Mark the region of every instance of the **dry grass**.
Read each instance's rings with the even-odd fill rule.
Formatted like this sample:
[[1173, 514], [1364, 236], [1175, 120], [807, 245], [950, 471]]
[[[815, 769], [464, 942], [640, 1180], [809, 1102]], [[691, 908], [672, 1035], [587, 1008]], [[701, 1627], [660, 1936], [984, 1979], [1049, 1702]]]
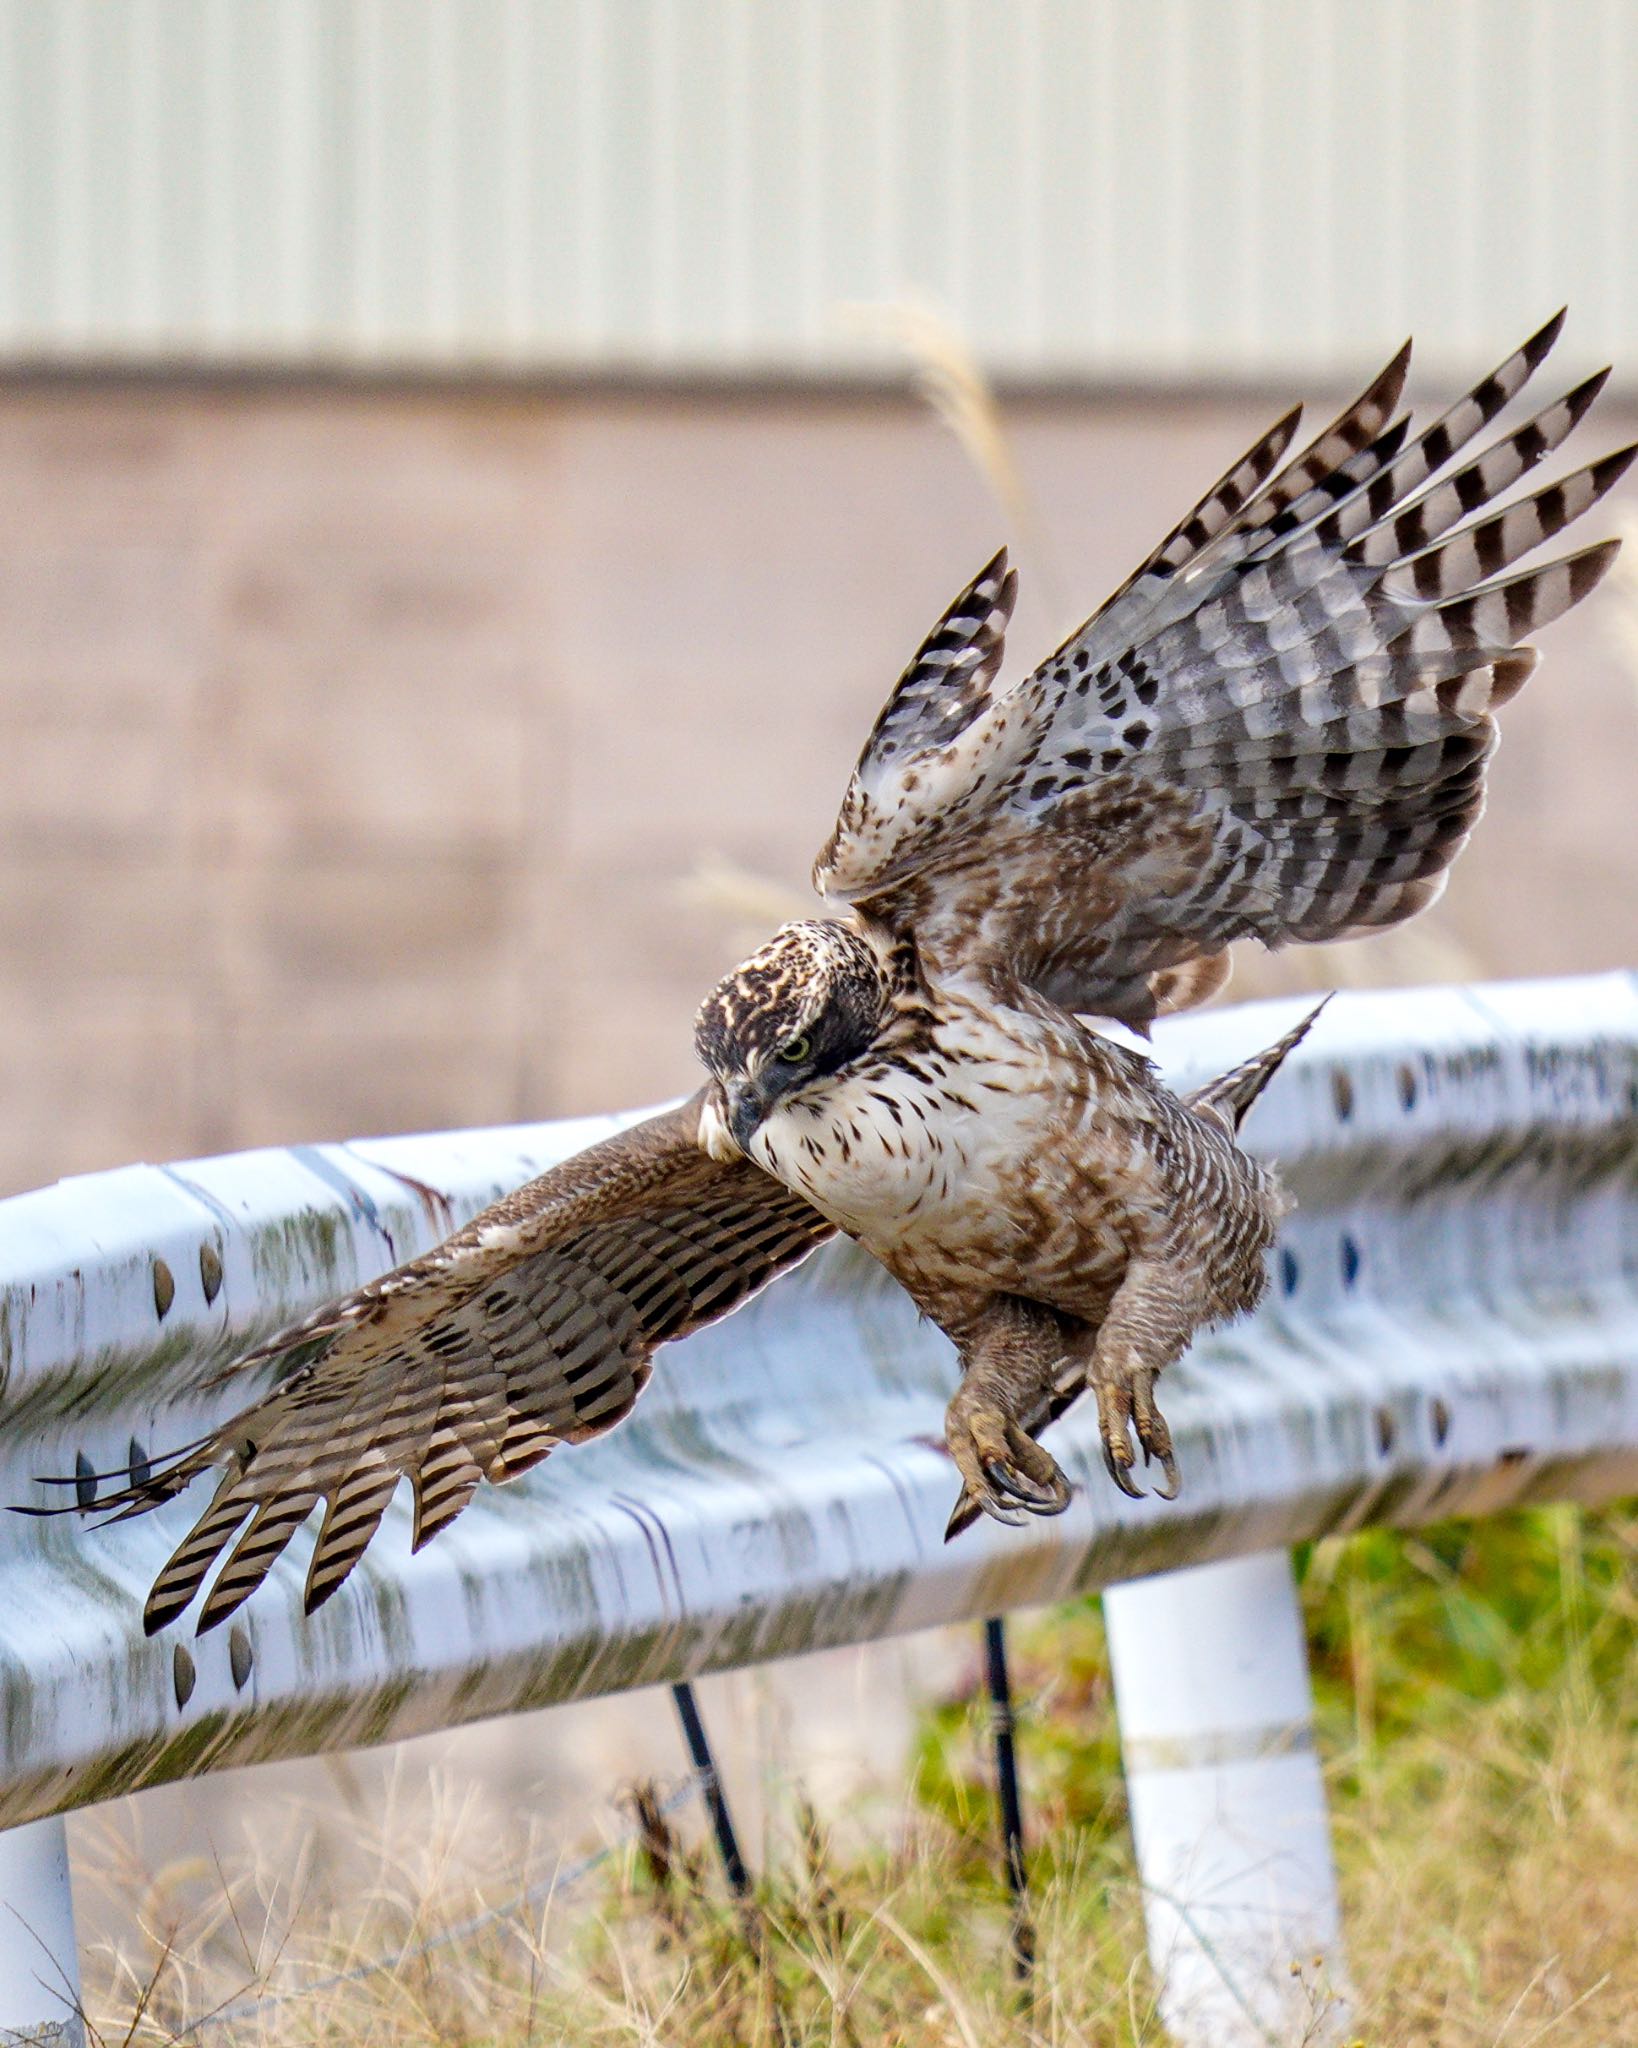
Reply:
[[850, 308], [854, 323], [883, 337], [899, 349], [909, 364], [916, 392], [955, 441], [995, 499], [1004, 520], [1013, 559], [1041, 586], [1051, 616], [1060, 619], [1066, 633], [1080, 622], [1065, 610], [1064, 587], [1038, 506], [1022, 475], [1003, 409], [967, 339], [950, 316], [932, 301], [911, 298]]
[[1363, 1990], [1366, 2039], [1384, 2044], [1427, 2043], [1430, 2048], [1520, 2048], [1547, 2041], [1559, 2048], [1604, 2048], [1638, 2039], [1638, 1766], [1631, 1724], [1559, 1696], [1508, 1700], [1474, 1712], [1469, 1733], [1398, 1744], [1385, 1784], [1339, 1820], [1351, 1950]]
[[[926, 1717], [913, 1797], [859, 1814], [814, 1817], [794, 1789], [772, 1867], [752, 1909], [729, 1901], [686, 1808], [687, 1841], [650, 1820], [647, 1847], [631, 1837], [629, 1804], [609, 1822], [628, 1836], [605, 1865], [562, 1895], [360, 1981], [298, 1998], [232, 2027], [231, 2036], [352, 2048], [513, 2048], [536, 2042], [814, 2048], [1014, 2043], [1111, 2048], [1160, 2043], [1128, 1840], [1100, 1622], [1086, 1602], [1015, 1630], [1039, 1960], [1033, 1992], [1023, 2000], [1008, 1965], [1008, 1904], [1000, 1886], [977, 1677]], [[1305, 1585], [1356, 1992], [1354, 2028], [1369, 2048], [1601, 2048], [1638, 2038], [1638, 1596], [1638, 1517], [1614, 1513], [1585, 1522], [1566, 1509], [1404, 1541], [1377, 1534], [1317, 1552]], [[431, 1824], [385, 1821], [371, 1885], [342, 1899], [313, 1896], [296, 1869], [220, 1876], [201, 1911], [182, 1910], [186, 1874], [110, 1869], [113, 1882], [144, 1894], [149, 1941], [136, 1953], [92, 1958], [87, 2004], [103, 2041], [170, 2041], [208, 2009], [262, 1987], [291, 1991], [447, 1931], [540, 1872], [481, 1869], [486, 1816], [452, 1805]], [[827, 1825], [847, 1823], [850, 1847], [827, 1840]]]

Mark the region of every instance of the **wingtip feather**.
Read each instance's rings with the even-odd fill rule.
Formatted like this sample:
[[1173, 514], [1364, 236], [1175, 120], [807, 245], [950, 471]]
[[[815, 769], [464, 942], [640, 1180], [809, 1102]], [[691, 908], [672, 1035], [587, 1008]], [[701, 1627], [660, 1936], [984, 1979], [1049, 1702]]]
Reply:
[[184, 1611], [192, 1597], [191, 1590], [185, 1598], [168, 1597], [162, 1600], [155, 1594], [151, 1594], [143, 1609], [143, 1627], [145, 1636], [151, 1638], [158, 1634]]
[[1560, 559], [1561, 565], [1568, 569], [1571, 581], [1571, 603], [1579, 602], [1592, 591], [1609, 571], [1622, 549], [1622, 540], [1618, 537], [1611, 537], [1575, 554]]
[[1565, 402], [1572, 412], [1577, 422], [1602, 392], [1613, 372], [1613, 365], [1607, 365], [1590, 375], [1568, 393]]
[[947, 1545], [978, 1520], [982, 1511], [976, 1499], [965, 1489], [958, 1497], [947, 1522], [942, 1541]]
[[233, 1616], [264, 1580], [259, 1577], [250, 1582], [236, 1586], [225, 1595], [221, 1595], [218, 1588], [214, 1588], [202, 1608], [195, 1635], [202, 1637], [211, 1632]]
[[309, 1584], [303, 1591], [303, 1615], [310, 1619], [337, 1593], [350, 1575], [353, 1567], [350, 1563], [347, 1570], [318, 1587]]
[[1567, 302], [1524, 343], [1521, 351], [1533, 369], [1543, 360], [1557, 342], [1564, 326], [1569, 311]]

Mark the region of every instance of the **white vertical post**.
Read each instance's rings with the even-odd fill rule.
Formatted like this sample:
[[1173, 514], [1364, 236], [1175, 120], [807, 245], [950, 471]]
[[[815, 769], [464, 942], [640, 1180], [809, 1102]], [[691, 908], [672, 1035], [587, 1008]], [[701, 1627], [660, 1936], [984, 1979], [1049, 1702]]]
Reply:
[[1163, 1574], [1107, 1589], [1104, 1606], [1150, 1953], [1164, 2022], [1183, 2048], [1277, 2048], [1334, 2040], [1346, 2022], [1338, 1901], [1323, 1786], [1313, 1743], [1311, 1694], [1297, 1592], [1286, 1553], [1272, 1552]]
[[85, 2036], [80, 2013], [80, 1985], [65, 1826], [59, 1815], [0, 1832], [0, 2048], [83, 2048]]

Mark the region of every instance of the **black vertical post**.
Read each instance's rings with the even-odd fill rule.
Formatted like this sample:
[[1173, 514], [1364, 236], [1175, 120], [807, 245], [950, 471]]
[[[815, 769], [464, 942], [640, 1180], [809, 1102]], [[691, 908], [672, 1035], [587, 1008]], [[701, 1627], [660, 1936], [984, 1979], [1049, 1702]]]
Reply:
[[750, 1881], [691, 1684], [685, 1681], [673, 1684], [671, 1691], [689, 1754], [710, 1818], [726, 1880], [735, 1897], [742, 1900], [749, 1896]]
[[996, 1617], [984, 1623], [987, 1678], [1007, 1880], [1012, 1902], [1011, 1955], [1015, 1976], [1027, 1980], [1034, 1969], [1035, 1936], [1028, 1909], [1028, 1889], [1013, 1712], [1007, 1665], [1004, 1619]]

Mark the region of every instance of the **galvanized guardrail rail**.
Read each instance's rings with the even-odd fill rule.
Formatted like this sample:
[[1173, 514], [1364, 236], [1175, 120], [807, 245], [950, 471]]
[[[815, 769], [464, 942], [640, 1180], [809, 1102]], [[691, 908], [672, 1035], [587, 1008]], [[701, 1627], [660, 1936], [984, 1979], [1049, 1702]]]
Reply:
[[[401, 1502], [349, 1585], [312, 1621], [300, 1615], [304, 1537], [229, 1631], [143, 1639], [141, 1599], [193, 1505], [112, 1529], [0, 1516], [0, 1907], [0, 2041], [72, 2036], [73, 1932], [60, 1816], [66, 1809], [223, 1766], [392, 1740], [487, 1716], [1009, 1610], [1104, 1587], [1150, 1942], [1169, 2025], [1187, 2043], [1281, 2040], [1294, 2023], [1288, 1959], [1326, 1953], [1341, 1977], [1335, 1894], [1288, 1545], [1338, 1530], [1638, 1491], [1638, 981], [1612, 977], [1346, 997], [1334, 1004], [1254, 1115], [1252, 1145], [1280, 1163], [1301, 1204], [1277, 1247], [1273, 1289], [1256, 1318], [1204, 1340], [1171, 1376], [1168, 1406], [1186, 1482], [1179, 1502], [1127, 1501], [1104, 1478], [1090, 1410], [1058, 1425], [1053, 1448], [1080, 1491], [1061, 1519], [941, 1541], [954, 1483], [939, 1437], [954, 1355], [877, 1268], [845, 1246], [826, 1250], [728, 1321], [668, 1351], [633, 1419], [605, 1441], [558, 1455], [511, 1488], [485, 1491], [437, 1543], [412, 1561]], [[455, 1221], [611, 1127], [589, 1122], [297, 1148], [93, 1175], [0, 1203], [0, 1501], [43, 1500], [34, 1474], [124, 1466], [187, 1437], [247, 1395], [209, 1382], [248, 1341], [443, 1236]], [[1267, 1003], [1163, 1026], [1159, 1056], [1180, 1084], [1201, 1079], [1276, 1035], [1294, 1006]]]

